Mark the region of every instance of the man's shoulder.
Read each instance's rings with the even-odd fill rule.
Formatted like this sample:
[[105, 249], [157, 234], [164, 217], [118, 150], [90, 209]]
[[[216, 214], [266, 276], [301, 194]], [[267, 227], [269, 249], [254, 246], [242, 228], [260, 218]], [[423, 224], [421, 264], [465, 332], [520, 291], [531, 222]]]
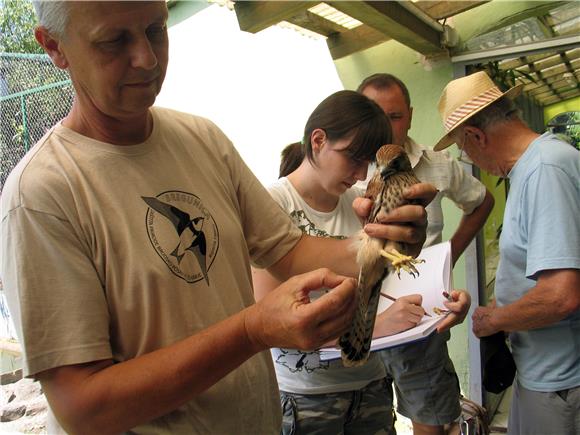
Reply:
[[190, 113], [168, 108], [157, 106], [153, 106], [151, 110], [155, 117], [157, 119], [164, 124], [168, 123], [171, 124], [177, 124], [182, 123], [189, 125], [205, 126], [208, 128], [218, 128], [212, 121], [205, 117]]
[[556, 171], [555, 173], [565, 174], [573, 179], [578, 179], [580, 176], [580, 152], [571, 145], [550, 133], [546, 133], [536, 138], [520, 158], [510, 173], [510, 179], [530, 182], [532, 176], [544, 173], [545, 170]]
[[539, 163], [564, 167], [573, 167], [578, 168], [580, 164], [580, 154], [578, 150], [571, 145], [552, 134], [544, 134], [537, 139], [538, 143], [534, 149], [539, 159]]
[[463, 175], [464, 172], [460, 165], [458, 165], [448, 151], [442, 151], [436, 152], [428, 148], [424, 148], [420, 156], [420, 158], [414, 169], [417, 175], [421, 181], [434, 184], [441, 183], [446, 183], [455, 178], [457, 174]]
[[428, 163], [433, 164], [440, 164], [449, 165], [453, 162], [453, 158], [447, 150], [435, 151], [427, 147], [423, 147], [422, 160]]
[[9, 211], [21, 206], [25, 206], [28, 198], [32, 196], [43, 198], [45, 196], [50, 185], [57, 183], [61, 172], [54, 170], [51, 156], [55, 153], [51, 150], [53, 142], [59, 140], [58, 135], [54, 134], [55, 127], [53, 127], [33, 146], [15, 166], [10, 173], [5, 182], [2, 191], [1, 200], [2, 218]]

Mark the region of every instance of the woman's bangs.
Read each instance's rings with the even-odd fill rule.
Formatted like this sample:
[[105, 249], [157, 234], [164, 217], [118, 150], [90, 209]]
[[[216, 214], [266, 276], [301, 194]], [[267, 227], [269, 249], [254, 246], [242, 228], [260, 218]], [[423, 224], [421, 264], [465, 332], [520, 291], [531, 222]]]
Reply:
[[349, 157], [355, 161], [374, 161], [378, 149], [383, 145], [391, 142], [391, 132], [389, 124], [384, 119], [378, 118], [373, 118], [370, 122], [366, 122], [359, 126], [349, 146], [346, 151]]

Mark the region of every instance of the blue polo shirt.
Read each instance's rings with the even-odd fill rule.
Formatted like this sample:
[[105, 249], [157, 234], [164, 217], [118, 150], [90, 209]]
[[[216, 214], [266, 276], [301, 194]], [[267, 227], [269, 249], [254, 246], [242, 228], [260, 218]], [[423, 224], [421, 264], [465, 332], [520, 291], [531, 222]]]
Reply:
[[[569, 268], [580, 269], [580, 153], [573, 147], [547, 132], [531, 143], [509, 173], [510, 189], [507, 201], [500, 240], [500, 261], [497, 272], [495, 290], [498, 305], [507, 305], [521, 298], [535, 285], [539, 271]], [[580, 310], [562, 320], [546, 327], [511, 333], [510, 339], [518, 373], [518, 380], [524, 388], [535, 391], [557, 391], [580, 385]]]

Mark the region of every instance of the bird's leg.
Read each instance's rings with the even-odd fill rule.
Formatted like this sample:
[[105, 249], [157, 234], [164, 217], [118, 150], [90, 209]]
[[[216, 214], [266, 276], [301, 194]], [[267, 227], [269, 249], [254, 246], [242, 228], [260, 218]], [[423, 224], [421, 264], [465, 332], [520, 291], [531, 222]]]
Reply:
[[382, 250], [380, 251], [381, 255], [389, 260], [397, 272], [397, 273], [400, 278], [400, 270], [403, 269], [414, 277], [420, 275], [414, 264], [424, 263], [424, 260], [420, 259], [415, 259], [410, 256], [402, 254], [393, 248], [389, 251]]

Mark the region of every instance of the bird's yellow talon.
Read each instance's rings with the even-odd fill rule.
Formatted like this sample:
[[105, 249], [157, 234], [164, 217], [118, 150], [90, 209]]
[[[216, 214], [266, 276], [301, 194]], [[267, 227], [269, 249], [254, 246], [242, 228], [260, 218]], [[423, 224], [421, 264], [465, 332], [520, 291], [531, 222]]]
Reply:
[[390, 251], [381, 250], [381, 255], [389, 260], [400, 279], [400, 273], [402, 269], [414, 277], [419, 275], [419, 272], [414, 265], [417, 264], [423, 263], [426, 261], [421, 259], [416, 259], [411, 256], [406, 255], [402, 254], [395, 249], [391, 249]]

